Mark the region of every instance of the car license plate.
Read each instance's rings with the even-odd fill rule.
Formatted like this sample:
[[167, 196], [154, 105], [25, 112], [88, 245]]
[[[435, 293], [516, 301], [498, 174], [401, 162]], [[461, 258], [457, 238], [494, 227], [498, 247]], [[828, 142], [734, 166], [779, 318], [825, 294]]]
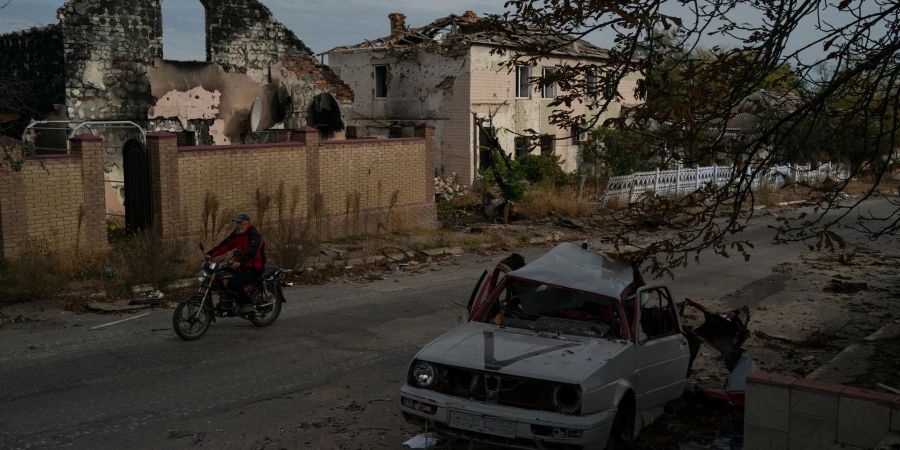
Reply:
[[515, 438], [516, 434], [516, 422], [495, 417], [469, 413], [455, 410], [449, 410], [449, 426], [455, 428], [509, 438]]

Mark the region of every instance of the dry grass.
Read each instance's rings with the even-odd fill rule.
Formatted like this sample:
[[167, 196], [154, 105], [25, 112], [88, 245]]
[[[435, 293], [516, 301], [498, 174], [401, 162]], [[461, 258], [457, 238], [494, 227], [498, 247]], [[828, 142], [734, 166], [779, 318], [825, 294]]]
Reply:
[[791, 185], [783, 188], [775, 188], [768, 186], [764, 186], [753, 192], [753, 199], [754, 206], [760, 206], [773, 207], [780, 203], [808, 200], [815, 200], [815, 194], [808, 188], [796, 185]]
[[591, 215], [595, 209], [589, 200], [583, 197], [578, 197], [574, 189], [569, 187], [560, 189], [550, 186], [540, 185], [531, 187], [526, 194], [524, 200], [516, 208], [517, 212], [527, 218], [534, 219], [545, 217], [552, 213], [558, 216], [569, 217], [581, 217]]
[[859, 196], [867, 194], [871, 191], [874, 193], [893, 194], [900, 192], [900, 182], [889, 178], [890, 177], [885, 177], [879, 185], [873, 190], [874, 180], [868, 179], [857, 179], [850, 181], [843, 191], [852, 196]]

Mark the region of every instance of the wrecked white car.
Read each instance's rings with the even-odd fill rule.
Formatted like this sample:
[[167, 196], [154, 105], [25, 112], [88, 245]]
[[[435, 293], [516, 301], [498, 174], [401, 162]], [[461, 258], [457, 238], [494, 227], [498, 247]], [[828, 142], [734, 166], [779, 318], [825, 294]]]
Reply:
[[406, 421], [449, 436], [520, 448], [539, 449], [563, 449], [600, 448], [631, 439], [661, 413], [665, 402], [680, 397], [686, 383], [691, 356], [687, 340], [683, 334], [679, 314], [667, 287], [645, 285], [639, 273], [629, 265], [572, 244], [561, 244], [526, 266], [517, 254], [501, 263], [492, 273], [484, 273], [469, 303], [469, 321], [447, 332], [423, 348], [410, 364], [406, 383], [401, 390], [401, 410]]

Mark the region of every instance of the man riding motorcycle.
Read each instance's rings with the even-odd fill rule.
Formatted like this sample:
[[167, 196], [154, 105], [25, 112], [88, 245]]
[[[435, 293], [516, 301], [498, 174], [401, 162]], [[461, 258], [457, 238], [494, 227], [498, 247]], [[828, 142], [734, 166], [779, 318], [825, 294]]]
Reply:
[[237, 312], [239, 314], [246, 314], [254, 311], [247, 288], [260, 278], [265, 268], [266, 263], [265, 244], [260, 233], [251, 222], [249, 214], [241, 213], [234, 218], [235, 227], [234, 231], [206, 254], [207, 258], [213, 259], [235, 249], [235, 255], [232, 262], [232, 267], [238, 272], [229, 280], [228, 288], [237, 293], [241, 304]]

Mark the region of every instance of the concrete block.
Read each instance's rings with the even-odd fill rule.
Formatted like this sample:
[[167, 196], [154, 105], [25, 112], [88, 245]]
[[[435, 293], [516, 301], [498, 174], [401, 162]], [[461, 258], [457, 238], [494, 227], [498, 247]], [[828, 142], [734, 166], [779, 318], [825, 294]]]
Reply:
[[868, 401], [842, 397], [839, 402], [838, 433], [838, 442], [866, 448], [873, 448], [890, 430], [891, 410], [889, 406]]
[[[790, 430], [788, 440], [790, 450], [816, 450], [830, 448], [837, 440], [837, 424], [836, 420], [827, 420], [814, 416], [792, 412], [790, 416]], [[835, 405], [835, 413], [837, 406]]]
[[781, 385], [751, 383], [747, 385], [745, 411], [745, 424], [753, 425], [769, 429], [787, 432], [789, 423], [790, 388], [788, 384]]
[[816, 417], [837, 423], [838, 411], [839, 396], [834, 393], [818, 391], [800, 388], [794, 386], [791, 390], [790, 409], [792, 413], [798, 413]]
[[744, 432], [744, 450], [788, 450], [788, 433], [784, 431], [776, 430], [745, 423]]

